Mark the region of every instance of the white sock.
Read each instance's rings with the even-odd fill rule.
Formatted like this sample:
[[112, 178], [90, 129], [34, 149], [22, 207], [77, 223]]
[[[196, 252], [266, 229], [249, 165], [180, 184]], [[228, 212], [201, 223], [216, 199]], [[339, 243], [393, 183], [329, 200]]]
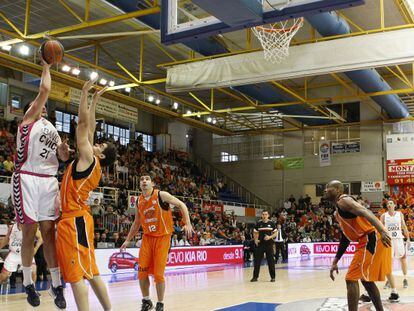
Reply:
[[391, 292], [397, 294], [398, 293], [396, 288], [393, 288]]
[[142, 300], [150, 300], [150, 296], [146, 296], [142, 298], [144, 299]]
[[54, 267], [56, 268], [51, 268], [49, 269], [50, 271], [52, 282], [52, 286], [55, 288], [62, 285], [61, 283], [61, 279], [60, 268], [58, 267]]
[[160, 303], [163, 304], [163, 301], [159, 301], [156, 303]]
[[23, 267], [22, 265], [23, 277], [23, 284], [25, 287], [28, 286], [33, 283], [32, 276], [32, 267]]

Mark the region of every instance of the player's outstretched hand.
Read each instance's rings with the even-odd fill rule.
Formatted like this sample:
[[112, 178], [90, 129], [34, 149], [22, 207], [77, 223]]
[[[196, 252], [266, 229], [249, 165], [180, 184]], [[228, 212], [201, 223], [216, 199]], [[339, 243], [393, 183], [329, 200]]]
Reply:
[[186, 234], [187, 238], [189, 238], [190, 239], [194, 233], [194, 232], [193, 228], [191, 224], [186, 224], [185, 226], [184, 224], [183, 230]]
[[96, 90], [93, 96], [93, 100], [95, 104], [96, 103], [104, 92], [106, 92], [108, 88], [108, 86], [105, 87], [98, 91], [99, 90]]
[[86, 82], [85, 83], [82, 90], [88, 92], [94, 85], [97, 80], [98, 80], [98, 76], [95, 76], [95, 77], [91, 79]]
[[330, 270], [330, 279], [331, 277], [332, 281], [335, 281], [335, 277], [334, 272], [336, 272], [336, 274], [339, 274], [338, 265], [333, 263]]
[[120, 252], [122, 252], [126, 251], [127, 245], [130, 243], [126, 241], [121, 245], [120, 250]]
[[74, 150], [70, 149], [70, 148], [67, 142], [68, 142], [68, 139], [66, 137], [62, 142], [57, 148], [58, 148], [58, 154], [59, 158], [63, 161], [67, 161], [68, 160], [71, 153], [74, 153]]
[[391, 247], [391, 237], [387, 230], [385, 230], [381, 232], [381, 239], [383, 243], [386, 247]]

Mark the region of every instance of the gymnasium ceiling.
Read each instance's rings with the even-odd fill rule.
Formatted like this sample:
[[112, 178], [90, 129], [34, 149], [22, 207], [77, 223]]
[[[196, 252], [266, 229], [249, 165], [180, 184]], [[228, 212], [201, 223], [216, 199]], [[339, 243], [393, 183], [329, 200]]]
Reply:
[[[158, 65], [202, 56], [181, 44], [170, 46], [161, 46], [159, 32], [150, 28], [129, 14], [114, 21], [113, 17], [126, 14], [103, 0], [0, 0], [0, 42], [12, 39], [20, 39], [34, 46], [39, 46], [46, 32], [61, 40], [66, 50], [65, 63], [72, 67], [79, 67], [82, 72], [79, 78], [62, 73], [61, 68], [56, 68], [55, 77], [61, 82], [78, 87], [93, 68], [108, 80], [113, 80], [118, 85], [140, 83], [128, 94], [123, 90], [109, 92], [106, 96], [138, 107], [154, 114], [182, 121], [192, 126], [205, 129], [221, 135], [270, 133], [315, 127], [305, 126], [296, 119], [286, 118], [284, 123], [275, 116], [267, 114], [265, 109], [253, 100], [228, 88], [216, 89], [212, 91], [197, 91], [192, 93], [166, 94], [165, 89], [166, 70]], [[322, 100], [312, 102], [318, 110], [326, 111], [324, 107], [334, 104], [359, 101], [368, 99], [344, 74], [327, 75], [280, 81], [273, 85], [281, 92], [289, 90], [294, 97], [309, 98]], [[403, 0], [367, 0], [365, 5], [340, 11], [340, 15], [348, 21], [353, 32], [375, 30], [392, 31], [391, 27], [403, 25], [414, 27], [412, 18], [408, 13]], [[397, 93], [414, 115], [413, 64], [405, 64], [398, 67], [376, 68], [381, 76], [396, 90], [406, 90]], [[20, 43], [16, 43], [11, 52], [5, 52], [0, 49], [0, 65], [39, 75], [40, 67], [36, 65], [33, 56], [23, 59], [16, 51]], [[234, 52], [259, 49], [261, 45], [253, 35], [250, 43], [246, 39], [246, 30], [225, 34], [216, 39], [226, 46], [229, 51]], [[293, 45], [305, 41], [315, 41], [321, 36], [306, 22], [294, 39]], [[159, 12], [156, 0], [141, 0], [142, 5], [137, 14], [147, 15]], [[254, 106], [249, 114], [219, 113], [214, 110], [235, 107]], [[388, 118], [375, 103], [371, 101], [370, 106], [377, 114], [377, 121], [369, 121], [370, 124], [395, 121]], [[338, 94], [348, 94], [346, 100], [339, 98], [332, 103], [325, 100], [328, 89], [333, 90]], [[204, 115], [200, 117], [182, 117], [187, 112], [206, 112], [212, 106], [211, 115]], [[70, 36], [91, 35], [112, 33], [110, 37], [64, 38]], [[359, 123], [339, 121], [330, 126], [358, 125], [368, 121], [363, 120]], [[150, 95], [162, 101], [159, 105], [148, 101]], [[173, 102], [179, 103], [178, 109], [174, 110], [172, 106]], [[126, 32], [134, 32], [130, 35], [120, 34]], [[381, 2], [385, 6], [381, 10]]]

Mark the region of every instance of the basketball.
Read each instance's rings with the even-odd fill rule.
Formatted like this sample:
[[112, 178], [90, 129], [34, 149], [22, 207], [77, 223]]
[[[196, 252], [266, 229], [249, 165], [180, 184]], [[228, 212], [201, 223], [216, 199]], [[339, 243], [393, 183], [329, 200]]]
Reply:
[[63, 58], [64, 54], [64, 49], [62, 45], [59, 41], [55, 40], [48, 40], [43, 43], [40, 48], [40, 53], [43, 59], [49, 64], [55, 64], [61, 62]]

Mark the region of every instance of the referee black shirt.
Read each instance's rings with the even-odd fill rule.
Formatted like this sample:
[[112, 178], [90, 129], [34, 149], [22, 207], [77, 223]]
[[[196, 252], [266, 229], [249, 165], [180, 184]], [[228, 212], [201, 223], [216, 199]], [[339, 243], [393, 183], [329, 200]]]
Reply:
[[264, 239], [266, 235], [270, 237], [277, 229], [276, 225], [273, 221], [269, 220], [266, 222], [265, 222], [262, 220], [261, 220], [256, 224], [255, 229], [255, 230], [259, 232], [259, 240], [261, 243], [266, 242], [272, 242], [273, 240], [271, 239], [267, 241]]

